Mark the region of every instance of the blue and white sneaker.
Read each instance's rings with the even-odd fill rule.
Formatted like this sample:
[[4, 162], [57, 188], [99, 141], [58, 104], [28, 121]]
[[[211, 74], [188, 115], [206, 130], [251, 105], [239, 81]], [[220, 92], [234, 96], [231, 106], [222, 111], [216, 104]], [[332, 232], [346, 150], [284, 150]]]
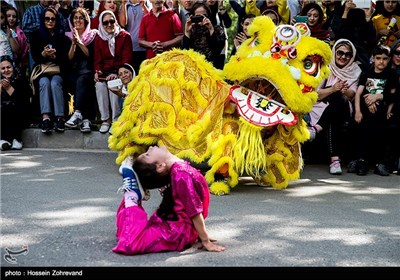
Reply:
[[121, 164], [118, 171], [120, 172], [118, 173], [122, 175], [122, 171], [124, 167], [132, 168], [134, 160], [132, 155], [128, 155]]
[[131, 191], [136, 193], [138, 197], [136, 201], [140, 202], [144, 196], [144, 191], [142, 186], [141, 185], [135, 172], [132, 168], [125, 166], [122, 169], [123, 185], [118, 190], [118, 192], [126, 192]]

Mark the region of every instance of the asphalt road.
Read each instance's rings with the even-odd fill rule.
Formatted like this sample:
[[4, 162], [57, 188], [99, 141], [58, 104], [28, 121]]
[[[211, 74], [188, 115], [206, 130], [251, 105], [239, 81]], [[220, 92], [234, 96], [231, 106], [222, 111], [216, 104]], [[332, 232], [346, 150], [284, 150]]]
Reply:
[[[226, 252], [210, 253], [193, 247], [183, 252], [169, 252], [132, 256], [117, 255], [110, 250], [116, 244], [115, 233], [115, 213], [123, 195], [115, 193], [122, 182], [115, 161], [116, 153], [103, 151], [25, 149], [21, 151], [1, 152], [1, 255], [2, 277], [6, 270], [24, 268], [38, 268], [67, 267], [75, 269], [89, 267], [107, 268], [140, 267], [243, 267], [378, 267], [395, 268], [400, 266], [400, 176], [381, 177], [372, 173], [363, 177], [345, 173], [339, 177], [328, 174], [328, 167], [321, 165], [306, 165], [300, 180], [293, 182], [284, 190], [256, 186], [250, 178], [241, 178], [240, 183], [228, 196], [211, 196], [210, 212], [206, 224], [210, 235], [226, 248]], [[151, 199], [143, 204], [150, 214], [154, 211], [161, 199], [157, 190], [153, 190]], [[7, 250], [24, 252], [11, 256]]]

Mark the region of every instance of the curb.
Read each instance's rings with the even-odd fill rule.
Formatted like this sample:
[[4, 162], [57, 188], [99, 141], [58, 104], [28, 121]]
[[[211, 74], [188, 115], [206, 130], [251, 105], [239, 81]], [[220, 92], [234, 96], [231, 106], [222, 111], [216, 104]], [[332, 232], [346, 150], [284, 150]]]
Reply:
[[53, 132], [49, 135], [42, 133], [41, 129], [35, 128], [30, 128], [23, 130], [22, 139], [25, 148], [35, 148], [58, 149], [64, 149], [105, 150], [109, 150], [108, 145], [108, 141], [109, 133], [103, 134], [97, 131], [93, 131], [86, 134], [82, 133], [78, 130], [67, 129], [62, 133]]

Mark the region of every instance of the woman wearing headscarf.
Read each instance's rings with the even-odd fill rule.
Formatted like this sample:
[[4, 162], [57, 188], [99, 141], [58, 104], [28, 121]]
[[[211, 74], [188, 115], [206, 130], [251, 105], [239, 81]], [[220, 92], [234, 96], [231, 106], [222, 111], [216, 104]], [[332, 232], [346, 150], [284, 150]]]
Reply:
[[[99, 19], [102, 12], [106, 10], [111, 11], [116, 15], [118, 14], [119, 8], [118, 4], [116, 0], [100, 0], [100, 1], [96, 15], [92, 18], [91, 19], [91, 28], [96, 29], [98, 29], [101, 22]], [[117, 21], [119, 22], [118, 19], [117, 17]]]
[[41, 127], [43, 133], [47, 134], [51, 133], [54, 125], [55, 132], [64, 132], [65, 128], [65, 118], [64, 87], [64, 81], [67, 62], [67, 39], [61, 27], [61, 20], [56, 9], [49, 7], [42, 12], [39, 30], [33, 32], [30, 37], [31, 53], [35, 64], [53, 63], [60, 67], [60, 74], [43, 74], [35, 80], [35, 84], [39, 91], [40, 110], [42, 117], [42, 122]]
[[22, 79], [18, 72], [13, 59], [7, 55], [0, 56], [0, 76], [1, 106], [1, 131], [0, 150], [8, 150], [10, 149], [19, 150], [23, 148], [22, 137], [22, 132], [25, 125], [28, 120], [30, 91], [26, 79]]
[[300, 15], [302, 16], [306, 16], [308, 17], [307, 24], [310, 29], [311, 33], [311, 37], [314, 37], [323, 41], [329, 44], [330, 44], [330, 32], [327, 30], [323, 28], [324, 16], [323, 10], [322, 9], [320, 5], [316, 3], [310, 3], [305, 5], [301, 11]]
[[132, 64], [132, 41], [129, 33], [120, 27], [113, 12], [105, 10], [101, 13], [99, 17], [100, 22], [98, 35], [95, 39], [94, 64], [95, 75], [94, 76], [97, 101], [102, 123], [99, 131], [102, 133], [107, 133], [111, 126], [112, 122], [118, 118], [121, 112], [121, 105], [120, 98], [109, 90], [106, 82], [118, 78], [117, 70], [125, 63]]
[[330, 76], [321, 84], [317, 90], [318, 96], [318, 102], [313, 106], [313, 110], [310, 114], [311, 119], [309, 128], [310, 132], [310, 140], [313, 140], [320, 131], [325, 131], [326, 138], [330, 157], [330, 174], [341, 174], [342, 172], [340, 161], [340, 156], [342, 148], [341, 145], [342, 140], [340, 131], [345, 123], [351, 116], [351, 102], [357, 90], [359, 77], [361, 74], [361, 69], [355, 61], [356, 54], [356, 50], [353, 44], [348, 39], [339, 39], [332, 48], [333, 52], [333, 58], [329, 65], [331, 72]]
[[87, 133], [91, 131], [91, 126], [90, 119], [94, 119], [95, 115], [95, 105], [94, 80], [93, 66], [94, 50], [94, 40], [97, 35], [97, 30], [91, 29], [90, 18], [88, 14], [84, 8], [75, 8], [72, 12], [68, 22], [72, 31], [64, 33], [70, 40], [70, 45], [68, 54], [68, 58], [70, 62], [70, 69], [68, 77], [71, 85], [71, 90], [74, 94], [74, 112], [70, 119], [66, 122], [66, 126], [72, 128], [79, 127], [82, 133]]
[[[125, 63], [118, 69], [118, 77], [121, 81], [122, 82], [122, 86], [121, 87], [113, 88], [108, 88], [115, 94], [123, 99], [127, 96], [129, 94], [128, 89], [128, 84], [136, 77], [136, 73], [132, 65]], [[121, 104], [124, 102], [121, 99], [122, 103]]]

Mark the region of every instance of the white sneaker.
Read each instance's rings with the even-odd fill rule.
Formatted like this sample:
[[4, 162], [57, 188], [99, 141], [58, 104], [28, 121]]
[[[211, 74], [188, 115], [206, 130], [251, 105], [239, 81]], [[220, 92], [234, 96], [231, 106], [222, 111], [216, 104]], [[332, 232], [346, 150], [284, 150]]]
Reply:
[[23, 146], [22, 142], [20, 142], [15, 139], [13, 139], [13, 141], [11, 149], [16, 150], [20, 150], [24, 147]]
[[134, 160], [132, 155], [128, 155], [130, 156], [127, 156], [123, 162], [122, 162], [120, 167], [119, 168], [119, 174], [123, 175], [122, 174], [122, 170], [125, 166], [126, 167], [132, 168], [133, 166], [133, 162]]
[[340, 165], [340, 160], [337, 160], [333, 161], [330, 165], [330, 174], [334, 175], [338, 175], [342, 174], [341, 163]]
[[0, 140], [0, 147], [2, 151], [9, 150], [12, 146], [10, 142], [4, 140]]
[[111, 124], [107, 122], [103, 122], [101, 125], [100, 129], [99, 130], [100, 133], [107, 133], [109, 130], [111, 126]]
[[75, 128], [81, 124], [82, 122], [82, 117], [81, 113], [75, 112], [74, 113], [71, 117], [64, 125], [70, 128]]
[[84, 119], [82, 122], [82, 124], [80, 126], [80, 131], [83, 133], [90, 133], [91, 131], [91, 123], [88, 119]]

